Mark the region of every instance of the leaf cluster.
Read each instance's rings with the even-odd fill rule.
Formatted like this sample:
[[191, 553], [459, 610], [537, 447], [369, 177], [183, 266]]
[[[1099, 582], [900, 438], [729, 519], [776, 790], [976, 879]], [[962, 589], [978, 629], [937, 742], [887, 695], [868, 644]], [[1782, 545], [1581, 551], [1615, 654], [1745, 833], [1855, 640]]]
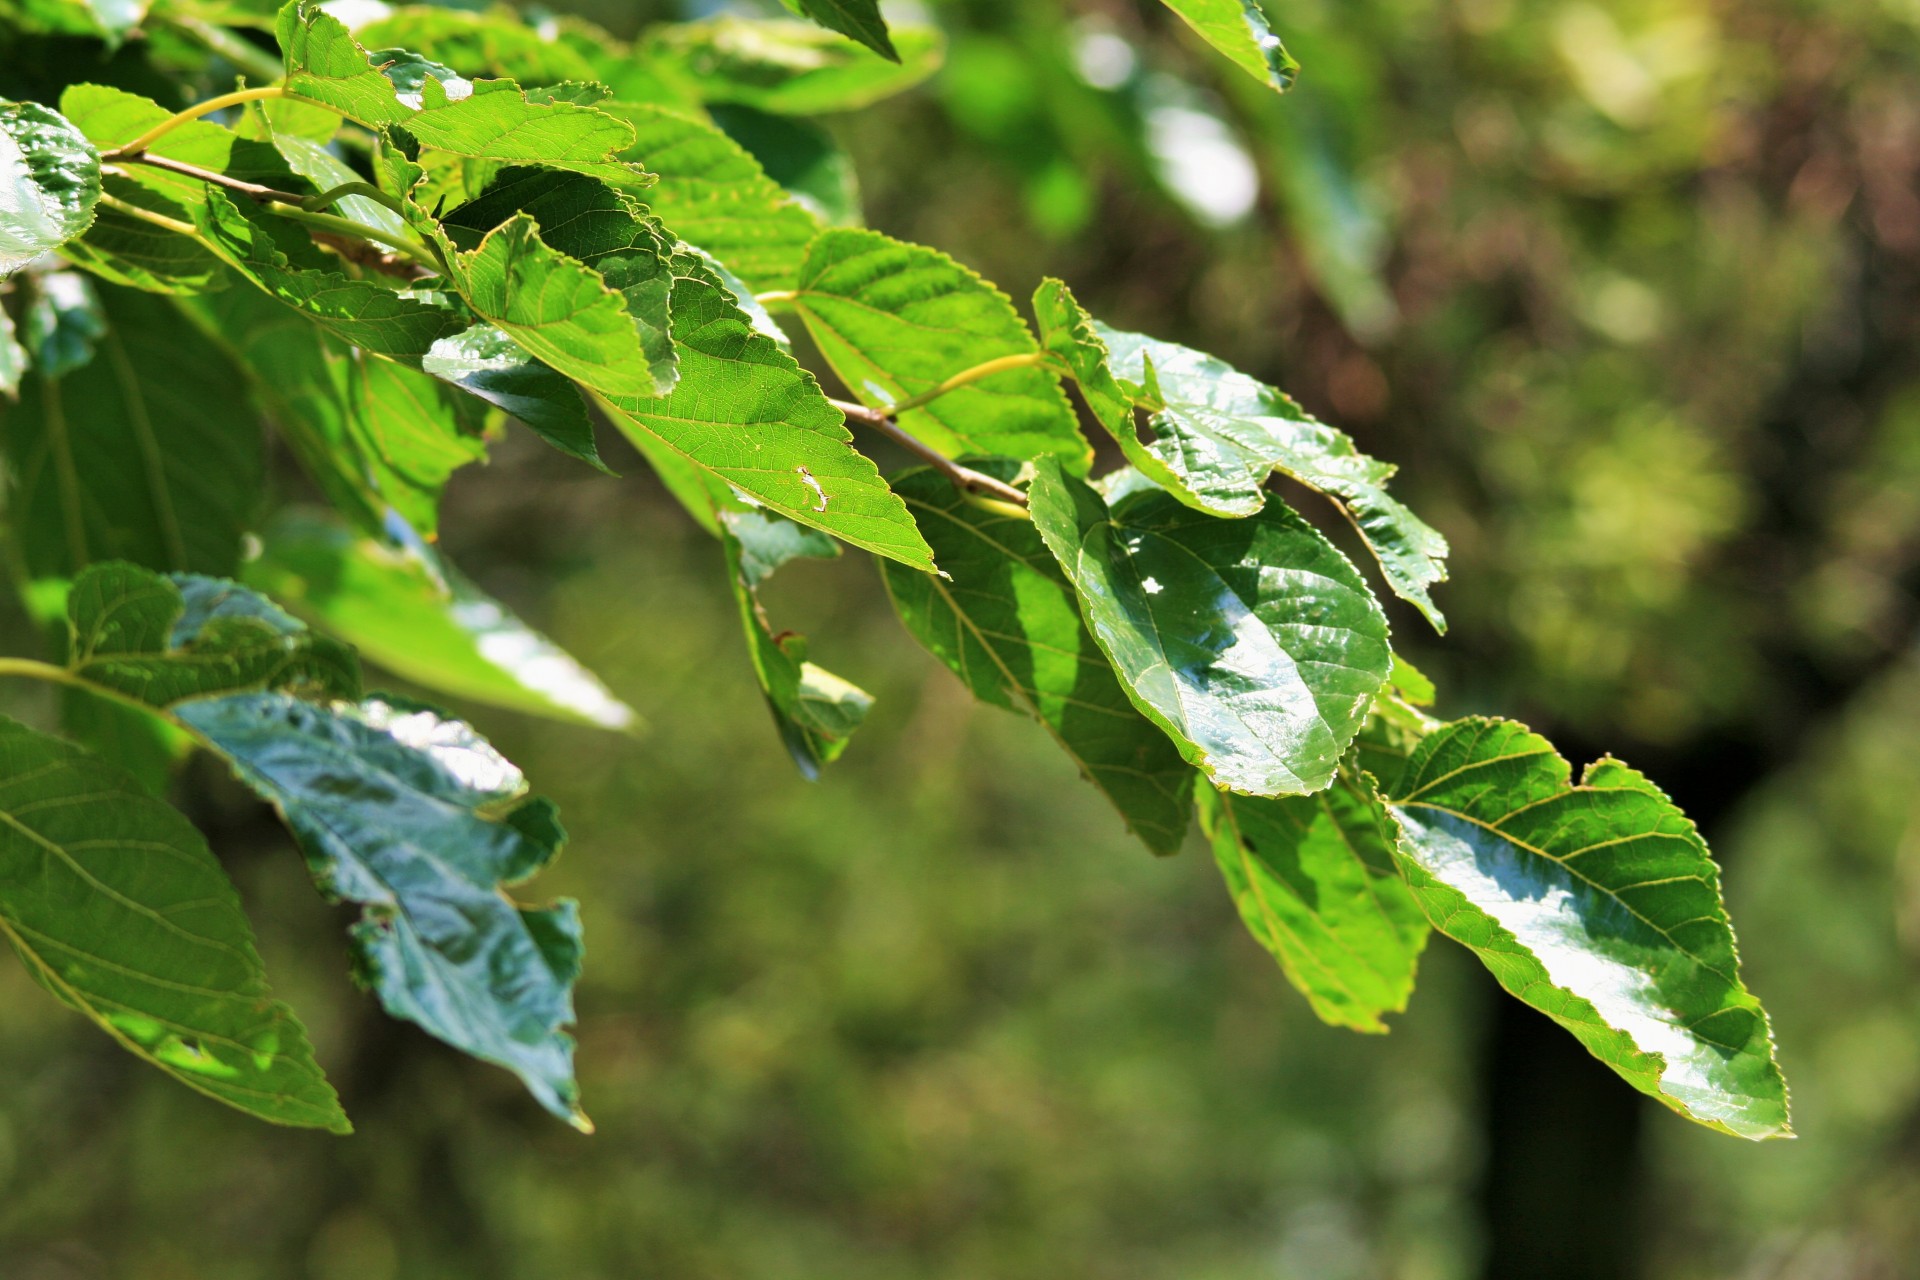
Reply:
[[[728, 18], [656, 28], [628, 47], [581, 26], [528, 27], [507, 16], [396, 8], [356, 32], [309, 0], [265, 16], [284, 59], [270, 79], [175, 110], [117, 86], [71, 82], [57, 102], [0, 106], [0, 266], [11, 272], [8, 519], [26, 599], [54, 624], [63, 660], [0, 659], [0, 670], [62, 685], [64, 736], [0, 722], [0, 927], [40, 981], [135, 1052], [194, 1087], [274, 1122], [346, 1127], [296, 1019], [269, 999], [245, 919], [205, 843], [158, 796], [183, 749], [210, 752], [284, 818], [324, 895], [362, 908], [351, 935], [354, 971], [389, 1013], [518, 1076], [545, 1108], [585, 1129], [567, 1033], [583, 938], [573, 903], [523, 904], [511, 894], [561, 850], [558, 814], [474, 728], [444, 711], [363, 691], [357, 655], [450, 696], [625, 731], [635, 718], [588, 670], [477, 589], [433, 547], [441, 491], [513, 419], [565, 455], [605, 471], [596, 425], [622, 434], [715, 543], [778, 738], [810, 779], [843, 753], [873, 700], [767, 617], [758, 589], [791, 559], [871, 552], [906, 630], [984, 702], [1036, 719], [1154, 854], [1178, 853], [1196, 815], [1249, 930], [1326, 1021], [1372, 1032], [1407, 1004], [1427, 935], [1436, 930], [1473, 951], [1512, 994], [1558, 1021], [1631, 1084], [1702, 1124], [1750, 1138], [1787, 1133], [1786, 1093], [1759, 1005], [1743, 986], [1714, 864], [1693, 825], [1646, 778], [1609, 759], [1574, 777], [1552, 746], [1512, 721], [1431, 718], [1432, 687], [1396, 653], [1378, 582], [1440, 630], [1447, 541], [1387, 491], [1394, 470], [1283, 394], [1207, 354], [1102, 324], [1057, 279], [1041, 281], [1027, 308], [946, 254], [860, 227], [855, 207], [777, 182], [784, 148], [831, 146], [805, 116], [866, 106], [933, 71], [938, 34], [888, 27], [873, 0], [789, 0], [813, 25]], [[1201, 37], [1276, 90], [1296, 69], [1252, 0], [1168, 0]], [[331, 509], [267, 511], [260, 418], [269, 419]], [[1375, 562], [1364, 570], [1276, 489], [1279, 477], [1326, 501]], [[884, 477], [853, 427], [912, 452], [922, 465]], [[802, 327], [826, 366], [817, 375], [796, 361], [786, 324]], [[1082, 416], [1126, 461], [1102, 472]], [[213, 411], [242, 387], [259, 413]]]

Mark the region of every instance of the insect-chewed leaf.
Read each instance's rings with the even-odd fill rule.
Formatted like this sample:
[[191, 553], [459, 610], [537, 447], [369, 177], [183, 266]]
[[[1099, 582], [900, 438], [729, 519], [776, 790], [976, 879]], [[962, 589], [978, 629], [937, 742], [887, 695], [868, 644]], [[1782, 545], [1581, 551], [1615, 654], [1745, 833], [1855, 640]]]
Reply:
[[1006, 358], [1029, 360], [948, 391], [926, 405], [899, 414], [901, 427], [950, 456], [975, 454], [1025, 459], [1056, 454], [1076, 473], [1084, 474], [1093, 457], [1053, 373], [1030, 363], [1040, 348], [1005, 294], [940, 252], [863, 230], [834, 229], [814, 240], [801, 272], [795, 305], [835, 373], [870, 407], [886, 411], [980, 365]]
[[1718, 870], [1694, 825], [1645, 777], [1610, 757], [1590, 766], [1576, 785], [1568, 762], [1545, 740], [1513, 722], [1475, 718], [1448, 724], [1426, 737], [1385, 799], [1399, 829], [1395, 856], [1434, 926], [1471, 949], [1510, 993], [1552, 1017], [1631, 1084], [1695, 1121], [1724, 1132], [1755, 1139], [1789, 1134], [1786, 1086], [1774, 1058], [1766, 1015], [1739, 979], [1735, 940], [1719, 890]]
[[623, 194], [595, 178], [552, 170], [518, 167], [504, 170], [481, 196], [451, 211], [441, 223], [446, 237], [462, 251], [455, 261], [463, 292], [473, 306], [541, 360], [604, 395], [651, 395], [671, 390], [677, 373], [669, 316], [672, 244], [657, 221]]
[[312, 1053], [304, 1028], [286, 1006], [272, 1000], [237, 893], [198, 832], [174, 809], [142, 792], [123, 772], [56, 739], [0, 717], [0, 930], [36, 978], [62, 1001], [86, 1015], [130, 1051], [198, 1092], [275, 1123], [350, 1132], [351, 1127]]
[[1387, 621], [1357, 571], [1333, 545], [1276, 497], [1257, 516], [1225, 521], [1192, 510], [1157, 488], [1140, 488], [1118, 499], [1111, 509], [1098, 493], [1043, 458], [1031, 489], [1034, 523], [1078, 592], [1083, 615], [1137, 706], [1172, 736], [1184, 755], [1224, 789], [1260, 796], [1310, 794], [1327, 786], [1391, 668]]
[[322, 706], [277, 693], [250, 693], [183, 702], [173, 712], [230, 762], [237, 776], [278, 809], [296, 835], [324, 892], [366, 907], [353, 935], [359, 972], [390, 1014], [416, 1023], [450, 1045], [516, 1072], [543, 1107], [585, 1129], [573, 1075], [571, 1038], [560, 1028], [573, 1020], [571, 989], [579, 970], [581, 943], [576, 909], [570, 901], [539, 909], [517, 906], [502, 890], [534, 874], [556, 854], [564, 836], [549, 802], [527, 798], [524, 777], [465, 723], [375, 699]]
[[272, 522], [261, 535], [262, 553], [243, 567], [244, 580], [282, 601], [306, 620], [354, 644], [370, 661], [433, 690], [551, 718], [619, 730], [633, 729], [637, 716], [580, 663], [503, 606], [420, 549], [395, 548], [351, 531], [335, 520], [316, 514], [291, 513]]
[[102, 189], [99, 152], [85, 134], [63, 115], [39, 103], [0, 101], [0, 279], [38, 257], [83, 234], [91, 224]]
[[[1073, 593], [1032, 522], [973, 506], [936, 472], [922, 470], [895, 477], [895, 488], [915, 515], [945, 574], [938, 577], [883, 564], [886, 585], [903, 622], [919, 642], [957, 674], [981, 701], [1029, 714], [1041, 723], [1154, 853], [1171, 854], [1179, 850], [1191, 821], [1194, 774], [1164, 733], [1138, 712], [1082, 620]], [[1013, 463], [977, 463], [1000, 478], [1012, 478]]]
[[890, 38], [886, 22], [881, 13], [878, 0], [784, 0], [789, 9], [829, 29], [852, 38], [881, 56], [896, 63], [902, 61]]
[[76, 580], [68, 596], [69, 667], [79, 679], [159, 709], [184, 699], [251, 690], [283, 690], [310, 697], [356, 699], [359, 695], [359, 668], [352, 652], [329, 638], [315, 634], [257, 594], [233, 582], [196, 575], [162, 576], [122, 562], [91, 567]]
[[1314, 795], [1268, 799], [1227, 794], [1202, 784], [1199, 789], [1201, 822], [1243, 921], [1325, 1023], [1368, 1032], [1385, 1032], [1382, 1015], [1404, 1010], [1413, 988], [1418, 959], [1430, 927], [1395, 865], [1387, 816], [1366, 788], [1343, 774], [1329, 788]]
[[423, 371], [465, 390], [512, 415], [554, 447], [601, 470], [609, 470], [600, 459], [584, 403], [575, 384], [550, 366], [530, 355], [507, 334], [492, 324], [481, 324], [435, 341], [422, 362]]
[[1273, 32], [1257, 0], [1163, 0], [1198, 33], [1245, 72], [1281, 93], [1292, 87], [1300, 67]]
[[262, 492], [260, 424], [248, 413], [208, 413], [205, 406], [227, 404], [242, 379], [233, 364], [191, 326], [181, 324], [162, 298], [105, 286], [99, 294], [106, 323], [95, 360], [73, 377], [52, 380], [34, 372], [25, 379], [18, 403], [1, 409], [6, 427], [4, 446], [13, 480], [6, 517], [30, 578], [70, 578], [90, 563], [121, 558], [155, 569], [226, 574], [236, 567], [242, 533]]
[[807, 641], [792, 631], [775, 635], [757, 599], [757, 588], [780, 566], [796, 558], [830, 558], [840, 555], [840, 547], [825, 534], [734, 500], [716, 512], [730, 582], [734, 590], [755, 670], [784, 744], [805, 778], [816, 781], [822, 769], [839, 757], [871, 707], [873, 698], [862, 689], [806, 660]]
[[635, 128], [635, 143], [625, 154], [660, 176], [658, 184], [647, 192], [647, 206], [683, 240], [712, 255], [756, 290], [792, 289], [809, 244], [820, 228], [815, 219], [766, 174], [756, 159], [720, 129], [691, 116], [664, 107], [612, 103], [607, 107]]
[[684, 83], [702, 101], [739, 103], [779, 114], [813, 115], [858, 109], [913, 87], [933, 74], [943, 61], [944, 43], [938, 32], [928, 27], [901, 27], [890, 34], [899, 61], [892, 62], [805, 23], [726, 16], [703, 22], [652, 27], [638, 48], [639, 58], [670, 80]]
[[676, 254], [672, 314], [673, 335], [680, 349], [680, 380], [672, 394], [662, 397], [608, 397], [612, 420], [651, 457], [678, 458], [789, 518], [915, 568], [932, 569], [931, 553], [900, 499], [890, 491], [871, 461], [852, 448], [843, 417], [814, 381], [776, 342], [759, 332], [711, 271], [692, 254]]
[[[1034, 296], [1046, 348], [1074, 372], [1092, 409], [1137, 469], [1190, 506], [1220, 516], [1244, 516], [1262, 509], [1265, 481], [1276, 470], [1337, 500], [1372, 550], [1390, 587], [1444, 631], [1444, 620], [1427, 589], [1446, 578], [1446, 540], [1385, 491], [1394, 468], [1359, 452], [1345, 433], [1316, 421], [1287, 396], [1205, 354], [1178, 345], [1108, 328], [1089, 317], [1062, 283], [1048, 279]], [[1134, 425], [1134, 409], [1149, 410], [1155, 439], [1142, 442]]]

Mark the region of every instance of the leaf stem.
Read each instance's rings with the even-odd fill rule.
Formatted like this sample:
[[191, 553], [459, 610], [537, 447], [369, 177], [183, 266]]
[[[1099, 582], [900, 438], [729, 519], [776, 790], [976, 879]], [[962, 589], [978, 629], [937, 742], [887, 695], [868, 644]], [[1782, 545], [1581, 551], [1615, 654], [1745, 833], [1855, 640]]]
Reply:
[[103, 192], [99, 199], [100, 204], [127, 215], [177, 234], [195, 237], [199, 235], [198, 228], [168, 217]]
[[188, 163], [157, 155], [138, 153], [117, 158], [120, 164], [140, 164], [220, 186], [249, 196], [257, 201], [275, 201], [299, 204], [310, 198], [297, 193], [288, 192], [235, 178]]
[[957, 373], [931, 388], [894, 405], [891, 412], [896, 417], [910, 410], [917, 409], [952, 391], [998, 373], [1041, 365], [1048, 358], [1043, 352], [1029, 352], [1009, 355], [990, 360]]
[[388, 247], [400, 256], [438, 275], [445, 269], [421, 246], [400, 236], [345, 218], [329, 214], [310, 211], [302, 207], [303, 197], [291, 196], [285, 201], [275, 199], [267, 201], [267, 208], [272, 213], [332, 234], [374, 241]]
[[770, 308], [796, 302], [800, 296], [798, 291], [791, 290], [772, 291], [755, 295], [755, 300], [764, 307]]
[[962, 492], [1009, 505], [1024, 511], [1030, 503], [1024, 492], [993, 477], [959, 464], [904, 430], [888, 415], [856, 403], [834, 399], [830, 401], [849, 421], [856, 421], [886, 436], [939, 471]]
[[299, 202], [302, 208], [314, 212], [321, 211], [343, 198], [356, 196], [372, 200], [400, 216], [405, 217], [405, 209], [397, 198], [374, 185], [361, 181], [349, 181], [319, 194], [301, 198]]
[[287, 92], [283, 86], [268, 86], [258, 88], [244, 89], [205, 100], [166, 119], [131, 141], [101, 155], [103, 161], [124, 160], [139, 156], [157, 140], [179, 127], [203, 116], [248, 102], [285, 96]]

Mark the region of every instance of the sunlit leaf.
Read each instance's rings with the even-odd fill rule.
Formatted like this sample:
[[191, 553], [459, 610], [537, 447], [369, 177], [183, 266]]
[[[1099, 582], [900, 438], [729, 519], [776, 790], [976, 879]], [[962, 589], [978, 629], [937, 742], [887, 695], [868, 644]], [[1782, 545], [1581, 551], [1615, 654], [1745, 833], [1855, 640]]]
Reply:
[[369, 661], [435, 691], [552, 718], [617, 730], [633, 729], [637, 716], [575, 659], [440, 561], [429, 563], [422, 551], [393, 547], [354, 532], [321, 515], [293, 513], [276, 520], [262, 533], [262, 553], [243, 567], [244, 578], [316, 626], [352, 643]]
[[680, 382], [668, 397], [609, 397], [614, 422], [650, 455], [662, 450], [791, 519], [916, 568], [931, 569], [931, 553], [899, 498], [889, 490], [871, 461], [852, 448], [842, 414], [828, 401], [813, 378], [771, 339], [761, 334], [711, 273], [688, 256], [675, 283], [672, 301], [673, 332], [680, 349]]
[[820, 235], [808, 252], [793, 303], [832, 368], [863, 403], [883, 411], [939, 388], [948, 380], [989, 362], [1008, 361], [1008, 367], [942, 393], [928, 404], [898, 414], [903, 429], [951, 456], [974, 454], [1023, 458], [1059, 455], [1075, 473], [1085, 473], [1092, 456], [1054, 374], [1036, 364], [1039, 346], [1005, 294], [939, 251], [897, 241], [870, 230], [835, 229]]
[[1204, 39], [1250, 75], [1280, 92], [1291, 88], [1300, 67], [1273, 32], [1257, 0], [1164, 0], [1168, 7], [1183, 18]]
[[0, 101], [0, 278], [9, 275], [37, 257], [83, 234], [91, 224], [102, 189], [99, 152], [85, 134], [62, 114], [38, 103]]
[[1386, 798], [1399, 828], [1397, 859], [1423, 908], [1439, 930], [1471, 949], [1509, 992], [1553, 1018], [1628, 1082], [1699, 1124], [1754, 1139], [1789, 1135], [1787, 1095], [1761, 1004], [1739, 981], [1736, 942], [1720, 895], [1718, 870], [1696, 828], [1649, 779], [1610, 757], [1590, 765], [1575, 785], [1569, 763], [1545, 740], [1512, 721], [1473, 718], [1450, 724], [1427, 736]]
[[[1175, 344], [1109, 328], [1088, 316], [1062, 283], [1049, 279], [1036, 292], [1035, 305], [1045, 345], [1079, 381], [1090, 406], [1136, 468], [1191, 507], [1220, 516], [1244, 516], [1262, 509], [1266, 479], [1277, 471], [1334, 498], [1372, 550], [1390, 587], [1444, 631], [1444, 618], [1430, 600], [1429, 587], [1446, 578], [1446, 540], [1385, 491], [1395, 468], [1359, 452], [1346, 434], [1315, 420], [1286, 395], [1203, 353]], [[1141, 439], [1134, 420], [1136, 409], [1148, 412], [1152, 442]]]
[[1253, 796], [1309, 794], [1327, 787], [1391, 667], [1386, 620], [1356, 570], [1326, 539], [1276, 498], [1255, 516], [1227, 521], [1193, 511], [1159, 489], [1144, 487], [1118, 498], [1112, 508], [1092, 489], [1043, 459], [1031, 490], [1034, 523], [1075, 587], [1087, 622], [1135, 702], [1220, 787]]
[[584, 403], [575, 384], [551, 367], [531, 356], [506, 333], [488, 323], [437, 340], [423, 358], [422, 371], [459, 387], [512, 415], [557, 449], [605, 471], [599, 456]]
[[808, 245], [820, 228], [815, 219], [765, 174], [756, 160], [720, 129], [690, 116], [662, 107], [616, 104], [608, 107], [635, 128], [635, 142], [627, 154], [659, 176], [659, 183], [646, 193], [647, 207], [685, 241], [712, 255], [756, 290], [789, 289], [795, 284]]

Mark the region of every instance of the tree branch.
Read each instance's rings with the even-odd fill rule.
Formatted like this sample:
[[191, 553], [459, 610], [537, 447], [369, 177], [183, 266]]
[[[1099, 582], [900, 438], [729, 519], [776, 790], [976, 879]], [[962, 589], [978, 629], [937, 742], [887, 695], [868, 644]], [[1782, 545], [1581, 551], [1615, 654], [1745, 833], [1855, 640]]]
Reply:
[[993, 477], [959, 464], [899, 427], [890, 416], [856, 403], [835, 399], [830, 402], [851, 421], [856, 421], [878, 432], [931, 465], [962, 491], [1004, 502], [1022, 509], [1029, 507], [1029, 497], [1022, 491]]

